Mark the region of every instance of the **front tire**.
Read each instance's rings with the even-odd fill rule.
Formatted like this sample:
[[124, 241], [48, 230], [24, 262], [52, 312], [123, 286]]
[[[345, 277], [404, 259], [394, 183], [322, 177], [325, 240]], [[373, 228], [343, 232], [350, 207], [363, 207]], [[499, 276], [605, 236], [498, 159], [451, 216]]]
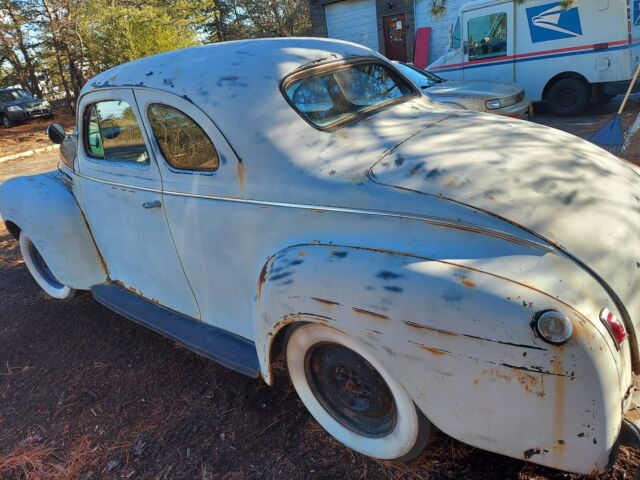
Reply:
[[26, 265], [31, 275], [41, 288], [50, 296], [57, 299], [65, 300], [71, 298], [75, 293], [74, 289], [61, 283], [53, 274], [35, 245], [27, 235], [21, 232], [19, 239], [19, 243], [21, 252]]
[[574, 116], [583, 113], [588, 106], [590, 97], [588, 85], [584, 81], [574, 78], [562, 78], [554, 83], [549, 90], [547, 97], [547, 101], [550, 109], [558, 116]]
[[348, 447], [370, 457], [389, 460], [408, 461], [420, 454], [432, 436], [434, 428], [418, 409], [404, 388], [387, 369], [356, 340], [339, 331], [321, 324], [306, 324], [292, 331], [286, 346], [286, 360], [291, 380], [299, 396], [312, 415], [329, 434]]
[[14, 126], [15, 124], [8, 116], [4, 115], [2, 115], [1, 118], [2, 125], [6, 128], [10, 128]]

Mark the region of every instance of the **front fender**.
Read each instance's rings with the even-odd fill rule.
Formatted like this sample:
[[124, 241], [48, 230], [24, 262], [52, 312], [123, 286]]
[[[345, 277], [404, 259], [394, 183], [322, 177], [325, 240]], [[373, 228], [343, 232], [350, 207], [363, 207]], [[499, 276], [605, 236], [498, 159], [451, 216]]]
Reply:
[[5, 222], [12, 222], [28, 235], [36, 246], [54, 275], [62, 283], [76, 289], [88, 289], [92, 286], [106, 281], [107, 273], [80, 208], [68, 184], [69, 180], [61, 172], [50, 172], [42, 174], [15, 178], [7, 181], [0, 186], [0, 215]]
[[[615, 362], [605, 339], [584, 316], [570, 306], [530, 286], [447, 260], [435, 260], [394, 252], [346, 246], [312, 244], [290, 247], [271, 257], [260, 278], [257, 297], [256, 345], [265, 381], [271, 382], [269, 367], [271, 342], [282, 326], [299, 321], [322, 322], [344, 332], [366, 345], [394, 374], [429, 420], [450, 436], [468, 444], [505, 455], [579, 473], [603, 472], [615, 447], [621, 420], [621, 394]], [[535, 312], [548, 309], [560, 309], [572, 319], [575, 334], [570, 341], [560, 347], [542, 341], [531, 327]]]

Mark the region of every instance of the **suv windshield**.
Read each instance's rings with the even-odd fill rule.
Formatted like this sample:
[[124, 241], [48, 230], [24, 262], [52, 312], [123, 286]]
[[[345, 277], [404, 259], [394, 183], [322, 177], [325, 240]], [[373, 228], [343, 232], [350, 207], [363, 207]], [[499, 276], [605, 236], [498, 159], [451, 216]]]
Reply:
[[431, 73], [409, 65], [401, 63], [395, 64], [401, 72], [405, 75], [416, 85], [422, 89], [425, 89], [437, 84], [443, 83], [445, 80]]
[[21, 89], [16, 89], [0, 92], [0, 102], [6, 102], [23, 99], [32, 99], [31, 94], [25, 90]]
[[302, 73], [303, 77], [285, 82], [284, 91], [294, 108], [306, 119], [318, 128], [328, 128], [343, 124], [357, 118], [361, 113], [370, 112], [401, 100], [414, 94], [413, 88], [391, 69], [381, 63], [371, 61], [361, 62], [336, 66], [330, 69], [322, 68], [320, 73], [306, 75]]

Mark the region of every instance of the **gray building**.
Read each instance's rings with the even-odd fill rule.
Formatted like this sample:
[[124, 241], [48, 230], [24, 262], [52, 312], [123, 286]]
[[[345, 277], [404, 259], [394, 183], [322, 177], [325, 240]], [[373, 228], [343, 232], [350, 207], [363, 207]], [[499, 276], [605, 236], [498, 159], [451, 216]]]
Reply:
[[431, 12], [432, 0], [309, 0], [313, 35], [347, 40], [365, 45], [394, 60], [412, 61], [414, 56], [416, 29], [423, 27], [431, 27], [428, 62], [431, 63], [446, 51], [448, 44], [450, 19], [456, 15], [460, 7], [467, 0], [446, 0], [446, 15], [438, 19], [432, 17]]

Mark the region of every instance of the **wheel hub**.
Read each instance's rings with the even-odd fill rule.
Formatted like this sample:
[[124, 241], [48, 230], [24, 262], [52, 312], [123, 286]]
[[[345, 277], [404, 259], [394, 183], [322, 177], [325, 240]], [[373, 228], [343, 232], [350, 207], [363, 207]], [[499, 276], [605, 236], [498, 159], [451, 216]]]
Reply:
[[315, 346], [307, 352], [305, 363], [305, 372], [309, 383], [316, 398], [329, 413], [344, 426], [361, 435], [372, 437], [381, 437], [389, 434], [395, 427], [397, 420], [397, 410], [393, 396], [385, 381], [369, 362], [360, 355], [341, 345], [333, 343], [322, 343]]

